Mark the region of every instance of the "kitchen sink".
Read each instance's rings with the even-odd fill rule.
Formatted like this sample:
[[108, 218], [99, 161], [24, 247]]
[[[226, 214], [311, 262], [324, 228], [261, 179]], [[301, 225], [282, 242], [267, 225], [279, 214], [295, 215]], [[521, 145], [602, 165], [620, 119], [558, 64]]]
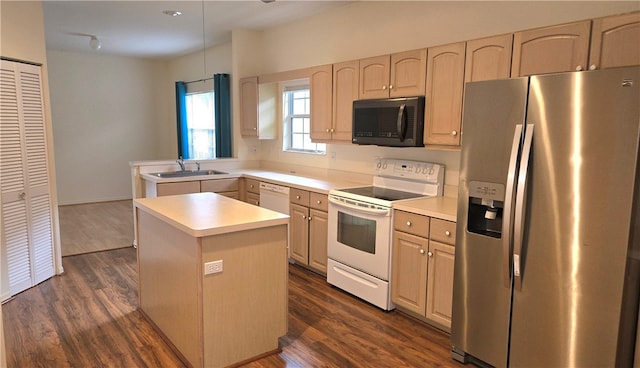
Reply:
[[166, 172], [154, 173], [150, 175], [156, 176], [162, 178], [166, 178], [187, 177], [196, 176], [219, 175], [224, 175], [229, 173], [215, 170], [198, 170], [196, 171], [178, 171]]

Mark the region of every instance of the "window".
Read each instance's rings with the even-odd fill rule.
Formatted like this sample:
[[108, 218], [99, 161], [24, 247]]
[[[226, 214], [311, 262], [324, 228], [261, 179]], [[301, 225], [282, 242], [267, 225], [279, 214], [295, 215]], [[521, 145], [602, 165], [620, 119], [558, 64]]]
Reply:
[[[211, 78], [190, 82], [175, 81], [177, 124], [178, 156], [187, 159], [208, 159], [228, 157], [232, 157], [232, 137], [230, 91], [230, 74], [216, 74]], [[213, 84], [209, 80], [213, 80]]]
[[310, 91], [308, 86], [300, 86], [296, 87], [286, 87], [283, 96], [284, 121], [283, 138], [283, 150], [286, 151], [321, 154], [325, 154], [326, 150], [326, 145], [321, 143], [312, 143], [310, 135]]
[[191, 159], [206, 159], [215, 158], [215, 132], [214, 109], [214, 91], [207, 91], [209, 92], [189, 93], [185, 97], [186, 109], [186, 118], [188, 141], [188, 157]]

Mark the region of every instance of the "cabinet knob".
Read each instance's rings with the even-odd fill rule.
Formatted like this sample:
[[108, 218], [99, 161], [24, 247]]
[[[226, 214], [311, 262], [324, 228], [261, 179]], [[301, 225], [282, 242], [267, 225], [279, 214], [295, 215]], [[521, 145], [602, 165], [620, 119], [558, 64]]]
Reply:
[[326, 132], [329, 133], [330, 131], [329, 127], [328, 129], [327, 127]]
[[389, 85], [389, 89], [392, 89], [394, 87], [391, 85]]
[[434, 256], [433, 255], [433, 254], [430, 250], [428, 253], [429, 258], [430, 257]]
[[296, 199], [299, 200], [301, 197], [298, 195], [296, 195]]
[[306, 215], [302, 215], [302, 218], [305, 219], [306, 219]]
[[255, 127], [251, 128], [254, 130], [257, 130], [257, 128]]
[[335, 131], [332, 127], [330, 130], [331, 134], [332, 133]]
[[21, 192], [19, 195], [19, 198], [23, 200], [24, 198], [25, 200], [26, 194], [25, 192]]
[[574, 69], [577, 71], [582, 71], [583, 69], [584, 68], [580, 65], [579, 65]]
[[319, 205], [323, 202], [320, 200], [318, 200], [317, 203]]
[[591, 66], [590, 64], [589, 70], [596, 70], [597, 68], [598, 67], [594, 64], [592, 64]]
[[309, 221], [313, 220], [312, 219], [312, 217], [310, 216], [306, 219]]
[[387, 88], [387, 87], [383, 85], [382, 88], [382, 90], [386, 90]]
[[421, 249], [419, 250], [420, 254], [425, 254], [425, 250], [423, 249]]
[[255, 201], [255, 205], [258, 206], [259, 206], [259, 201]]
[[409, 221], [407, 221], [406, 224], [408, 227], [411, 227], [412, 223]]
[[446, 230], [448, 231], [445, 231], [445, 234], [448, 238], [451, 234], [450, 231]]
[[250, 188], [253, 189], [254, 187], [254, 185], [252, 184], [250, 184]]
[[455, 137], [456, 135], [457, 137], [458, 132], [455, 130], [451, 132], [451, 135]]

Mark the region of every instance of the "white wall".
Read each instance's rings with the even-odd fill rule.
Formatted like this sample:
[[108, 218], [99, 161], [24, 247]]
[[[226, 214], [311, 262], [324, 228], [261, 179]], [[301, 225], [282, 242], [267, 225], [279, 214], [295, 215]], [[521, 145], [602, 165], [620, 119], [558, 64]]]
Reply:
[[[521, 30], [631, 11], [640, 9], [640, 2], [567, 2], [529, 2], [525, 1], [499, 2], [472, 1], [462, 2], [410, 1], [406, 2], [392, 1], [374, 2], [369, 1], [353, 3], [325, 13], [257, 33], [241, 35], [243, 45], [261, 45], [255, 48], [246, 47], [234, 55], [234, 63], [250, 58], [261, 60], [259, 65], [240, 65], [237, 78], [254, 74], [279, 72], [313, 66], [462, 41]], [[281, 152], [282, 137], [274, 141], [259, 141], [244, 138], [240, 145], [239, 157], [244, 157], [246, 146], [258, 144], [259, 153], [264, 160], [274, 161], [283, 166], [299, 164], [322, 168], [369, 173], [373, 171], [373, 158], [378, 157], [392, 157], [439, 162], [446, 165], [446, 184], [457, 185], [460, 152], [432, 151], [416, 148], [384, 148], [347, 145], [329, 145], [327, 156], [286, 153]]]
[[49, 63], [54, 141], [59, 203], [67, 204], [131, 198], [130, 170], [127, 163], [132, 160], [157, 158], [155, 147], [161, 143], [156, 136], [156, 122], [160, 116], [156, 111], [158, 78], [164, 70], [163, 63], [140, 59], [111, 56], [95, 53], [76, 53], [48, 51]]

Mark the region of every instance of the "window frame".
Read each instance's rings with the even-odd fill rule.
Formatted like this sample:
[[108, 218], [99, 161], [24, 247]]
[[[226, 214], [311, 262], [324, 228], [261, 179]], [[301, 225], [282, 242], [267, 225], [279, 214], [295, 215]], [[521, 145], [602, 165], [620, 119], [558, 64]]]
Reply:
[[[283, 129], [282, 142], [282, 148], [283, 152], [299, 153], [317, 155], [326, 155], [326, 144], [311, 141], [311, 123], [312, 125], [310, 110], [311, 100], [310, 85], [308, 80], [285, 84], [282, 89], [281, 95], [282, 101], [282, 125]], [[292, 110], [294, 107], [291, 101], [291, 94], [297, 91], [307, 91], [308, 95], [307, 110], [307, 114], [294, 114]], [[293, 140], [294, 134], [303, 135], [303, 141], [307, 136], [309, 141], [313, 145], [314, 149], [307, 149], [295, 147]], [[309, 123], [308, 132], [303, 128], [302, 133], [293, 133], [293, 119], [308, 119]]]

